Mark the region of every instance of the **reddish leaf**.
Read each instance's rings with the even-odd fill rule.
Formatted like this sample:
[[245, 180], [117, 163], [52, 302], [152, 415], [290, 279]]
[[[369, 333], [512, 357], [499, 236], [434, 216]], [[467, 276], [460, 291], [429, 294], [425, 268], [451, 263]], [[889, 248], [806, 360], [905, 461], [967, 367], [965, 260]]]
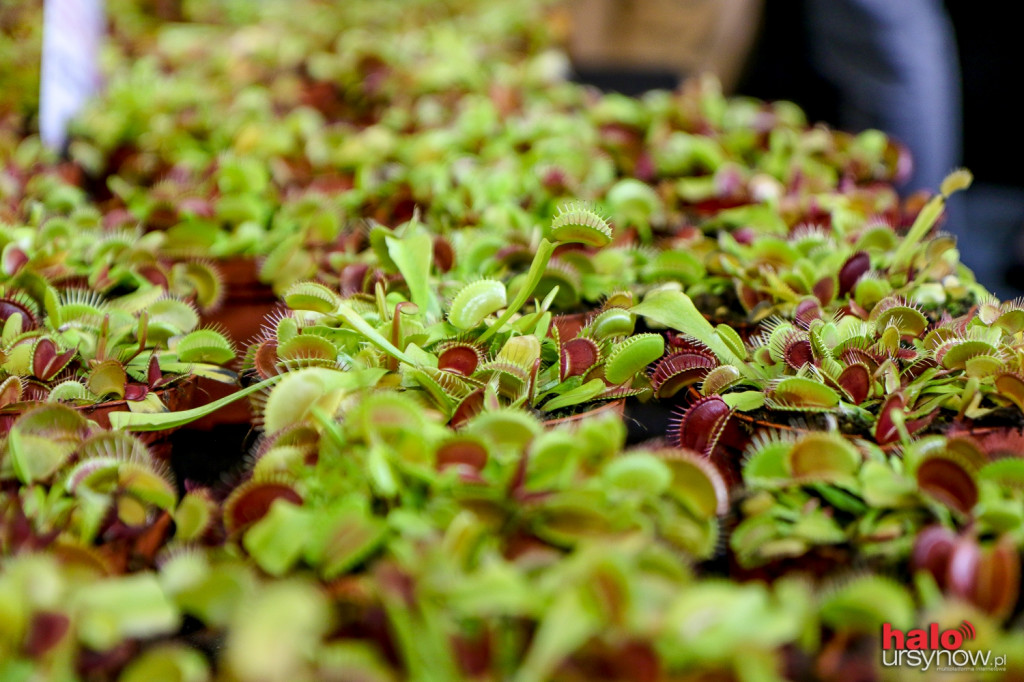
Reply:
[[236, 489], [225, 503], [225, 523], [229, 531], [243, 527], [260, 520], [269, 510], [272, 503], [280, 498], [301, 506], [303, 501], [298, 492], [291, 486], [284, 483], [263, 481], [247, 483]]
[[69, 628], [70, 620], [64, 613], [41, 611], [33, 615], [25, 641], [25, 651], [32, 658], [40, 658], [61, 641]]
[[900, 436], [899, 432], [891, 416], [892, 410], [904, 410], [905, 404], [902, 395], [898, 394], [893, 394], [888, 397], [881, 408], [875, 426], [875, 442], [881, 445], [887, 444], [899, 440]]
[[822, 305], [826, 305], [832, 301], [835, 297], [836, 289], [836, 284], [833, 277], [824, 277], [813, 285], [813, 294]]
[[143, 384], [131, 382], [127, 384], [125, 391], [125, 400], [134, 401], [139, 401], [144, 399], [149, 393], [149, 388]]
[[147, 371], [147, 381], [150, 388], [155, 388], [163, 377], [156, 355], [154, 353], [150, 358]]
[[912, 565], [915, 570], [928, 570], [936, 580], [940, 588], [944, 588], [949, 564], [957, 539], [953, 531], [941, 525], [933, 525], [921, 531], [916, 537], [912, 555]]
[[702, 354], [683, 351], [679, 351], [666, 356], [656, 363], [654, 370], [651, 375], [651, 384], [658, 398], [667, 398], [675, 395], [681, 390], [705, 378], [709, 371], [718, 365], [717, 361]]
[[488, 460], [488, 453], [485, 447], [479, 443], [466, 440], [459, 440], [446, 443], [439, 447], [436, 453], [436, 465], [439, 471], [452, 466], [465, 467], [478, 472], [483, 469]]
[[438, 369], [447, 371], [464, 376], [470, 376], [476, 371], [481, 359], [480, 351], [470, 344], [454, 343], [443, 349], [438, 357]]
[[1020, 587], [1020, 556], [1012, 540], [1005, 537], [993, 546], [982, 552], [978, 565], [970, 598], [977, 606], [999, 618], [1006, 617], [1016, 604]]
[[865, 365], [860, 363], [850, 365], [843, 369], [836, 381], [854, 405], [859, 405], [866, 400], [870, 392], [872, 382], [870, 373]]
[[600, 354], [597, 344], [591, 339], [584, 337], [578, 337], [565, 342], [561, 345], [560, 372], [561, 379], [564, 380], [569, 377], [582, 375], [600, 360]]
[[732, 447], [742, 447], [744, 439], [736, 423], [732, 418], [733, 412], [721, 397], [715, 395], [702, 397], [683, 412], [670, 420], [669, 441], [675, 446], [690, 449], [710, 457], [718, 443]]
[[948, 593], [969, 601], [997, 618], [1005, 618], [1016, 604], [1020, 587], [1020, 557], [1012, 542], [1004, 538], [987, 548], [982, 548], [975, 537], [961, 537], [957, 541], [949, 560], [945, 582]]
[[36, 343], [33, 349], [33, 375], [44, 381], [50, 380], [68, 365], [77, 353], [77, 349], [71, 349], [58, 354], [56, 344], [48, 338], [41, 338]]
[[849, 294], [854, 288], [859, 279], [870, 270], [871, 265], [869, 255], [863, 251], [859, 251], [851, 256], [844, 264], [841, 268], [839, 274], [839, 294], [841, 297]]
[[277, 342], [275, 339], [269, 339], [264, 341], [260, 342], [253, 355], [253, 363], [254, 367], [262, 380], [281, 373], [278, 367]]
[[449, 272], [454, 265], [455, 255], [454, 250], [450, 242], [445, 238], [441, 236], [437, 236], [434, 240], [433, 245], [433, 261], [438, 270], [444, 273]]
[[808, 364], [814, 365], [814, 359], [812, 347], [810, 343], [807, 339], [799, 339], [788, 344], [785, 349], [785, 363], [793, 369], [799, 369]]
[[35, 317], [24, 304], [14, 298], [0, 298], [0, 323], [5, 323], [10, 316], [15, 313], [19, 313], [22, 318], [23, 329], [28, 330], [36, 327], [36, 321]]
[[919, 487], [925, 492], [952, 508], [964, 514], [968, 514], [978, 501], [978, 489], [970, 472], [954, 460], [945, 457], [937, 456], [928, 458], [917, 467], [916, 476]]
[[15, 275], [29, 260], [28, 255], [21, 249], [13, 246], [4, 250], [2, 256], [2, 266], [4, 274], [10, 277]]
[[821, 317], [821, 307], [816, 299], [808, 298], [801, 301], [796, 307], [794, 314], [794, 321], [799, 325], [805, 327], [809, 327], [812, 321]]
[[166, 273], [159, 267], [155, 265], [146, 265], [140, 267], [138, 273], [150, 282], [155, 285], [162, 288], [167, 288], [169, 284]]
[[369, 267], [366, 263], [356, 263], [345, 266], [342, 270], [339, 276], [341, 293], [346, 295], [356, 293], [363, 292], [365, 288]]
[[467, 422], [474, 416], [483, 410], [485, 394], [484, 389], [480, 388], [473, 391], [464, 398], [455, 410], [450, 420], [451, 426], [457, 428]]

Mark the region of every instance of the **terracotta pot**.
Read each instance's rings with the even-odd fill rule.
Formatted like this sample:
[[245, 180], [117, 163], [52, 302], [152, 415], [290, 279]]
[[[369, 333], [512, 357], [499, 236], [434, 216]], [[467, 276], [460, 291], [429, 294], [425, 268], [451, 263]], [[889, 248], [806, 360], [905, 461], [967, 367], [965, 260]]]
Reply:
[[217, 267], [224, 279], [225, 295], [223, 303], [215, 310], [202, 316], [200, 321], [204, 324], [216, 323], [224, 327], [237, 348], [243, 348], [259, 333], [265, 318], [280, 302], [270, 286], [259, 281], [257, 259], [250, 257], [237, 257], [218, 262]]
[[[197, 384], [196, 377], [191, 376], [169, 387], [155, 391], [169, 411], [181, 411], [192, 407]], [[105, 429], [111, 429], [110, 414], [130, 411], [126, 399], [95, 404], [74, 406], [76, 410]], [[170, 436], [177, 428], [159, 431], [141, 432], [136, 435], [148, 445], [154, 456], [164, 459], [170, 458]], [[22, 411], [4, 413], [0, 418], [0, 436], [5, 435]]]
[[[185, 429], [193, 431], [208, 431], [222, 425], [233, 425], [248, 424], [251, 420], [251, 413], [249, 407], [249, 400], [242, 399], [231, 403], [207, 416], [188, 424]], [[227, 384], [210, 379], [199, 378], [197, 385], [197, 391], [201, 397], [201, 404], [215, 401], [228, 396], [238, 391], [240, 387], [236, 384]]]
[[576, 337], [580, 330], [588, 323], [592, 313], [588, 312], [581, 312], [571, 314], [555, 315], [552, 319], [552, 326], [558, 329], [559, 337], [562, 342]]
[[[221, 261], [216, 265], [224, 278], [226, 294], [222, 305], [216, 310], [201, 317], [202, 324], [216, 324], [226, 329], [229, 338], [241, 354], [260, 332], [267, 316], [281, 304], [271, 287], [259, 281], [257, 259], [250, 257], [238, 257]], [[241, 424], [250, 422], [250, 414], [247, 402], [237, 401], [189, 425], [188, 429], [207, 430], [223, 424]], [[197, 389], [211, 401], [224, 397], [236, 391], [239, 387], [201, 378]]]
[[1024, 457], [1024, 429], [1010, 426], [996, 426], [967, 428], [955, 426], [944, 433], [949, 437], [968, 437], [975, 441], [979, 448], [993, 459], [1005, 457]]
[[626, 400], [624, 398], [616, 400], [609, 401], [598, 407], [582, 412], [564, 417], [545, 420], [544, 422], [545, 426], [553, 427], [567, 424], [574, 426], [586, 419], [597, 416], [607, 415], [611, 414], [622, 418], [625, 408]]

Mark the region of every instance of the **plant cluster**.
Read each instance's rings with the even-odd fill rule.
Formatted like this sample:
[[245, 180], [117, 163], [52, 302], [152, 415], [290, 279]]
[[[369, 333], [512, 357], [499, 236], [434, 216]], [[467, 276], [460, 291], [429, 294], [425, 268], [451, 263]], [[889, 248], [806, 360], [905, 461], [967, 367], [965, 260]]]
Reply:
[[[809, 124], [795, 105], [724, 96], [712, 78], [692, 78], [675, 91], [630, 98], [568, 83], [558, 13], [544, 0], [216, 2], [111, 0], [106, 89], [73, 124], [68, 159], [60, 159], [31, 135], [21, 86], [0, 111], [0, 679], [241, 680], [685, 680], [880, 679], [879, 628], [972, 622], [980, 650], [1019, 651], [1021, 549], [1024, 544], [1024, 305], [994, 299], [960, 262], [954, 240], [940, 231], [947, 197], [971, 184], [968, 171], [954, 171], [934, 195], [899, 196], [909, 161], [899, 143], [874, 130], [851, 134]], [[251, 403], [254, 445], [215, 482], [191, 476], [167, 434], [244, 397]], [[280, 304], [251, 339], [209, 322], [236, 305], [229, 265], [246, 264]], [[201, 405], [178, 402], [200, 378], [236, 384], [234, 394]], [[0, 35], [0, 69], [26, 57], [33, 41], [12, 42]], [[32, 3], [17, 2], [2, 30], [21, 25]], [[998, 680], [1024, 676], [1012, 654]], [[637, 424], [671, 413], [646, 433]]]

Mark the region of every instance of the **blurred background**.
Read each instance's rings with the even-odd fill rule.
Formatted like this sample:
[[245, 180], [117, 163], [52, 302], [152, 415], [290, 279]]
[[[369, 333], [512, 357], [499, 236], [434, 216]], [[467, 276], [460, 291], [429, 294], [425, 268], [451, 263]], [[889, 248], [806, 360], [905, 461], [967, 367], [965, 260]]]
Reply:
[[[1002, 299], [1024, 295], [1024, 170], [1020, 162], [1024, 139], [1012, 128], [1019, 115], [1008, 100], [1010, 77], [1021, 63], [1014, 21], [999, 21], [963, 0], [667, 0], [552, 0], [556, 21], [563, 21], [576, 79], [605, 89], [636, 95], [653, 88], [674, 88], [684, 78], [707, 70], [717, 74], [728, 93], [794, 101], [806, 111], [810, 120], [855, 132], [870, 127], [882, 129], [907, 145], [915, 161], [915, 172], [901, 191], [935, 190], [945, 173], [962, 164], [976, 175], [972, 189], [953, 198], [944, 228], [958, 236], [963, 261], [977, 273], [978, 279]], [[41, 44], [43, 0], [0, 0], [0, 117], [25, 114], [26, 103], [34, 103], [39, 89], [38, 63], [24, 46]], [[195, 0], [107, 0], [107, 15], [113, 31], [141, 13], [170, 21], [181, 20], [183, 7], [197, 13]]]
[[1024, 167], [1020, 164], [1024, 141], [1012, 128], [1019, 115], [1010, 104], [1008, 84], [1022, 61], [1012, 21], [997, 21], [964, 0], [790, 0], [782, 3], [751, 0], [569, 0], [572, 29], [570, 46], [578, 80], [633, 95], [653, 87], [672, 87], [680, 79], [707, 69], [716, 73], [729, 93], [797, 102], [812, 120], [855, 132], [870, 127], [882, 129], [908, 146], [915, 161], [915, 172], [901, 191], [935, 190], [944, 175], [961, 164], [975, 173], [974, 186], [952, 200], [944, 228], [957, 236], [963, 261], [976, 272], [979, 280], [1002, 299], [1024, 295]]

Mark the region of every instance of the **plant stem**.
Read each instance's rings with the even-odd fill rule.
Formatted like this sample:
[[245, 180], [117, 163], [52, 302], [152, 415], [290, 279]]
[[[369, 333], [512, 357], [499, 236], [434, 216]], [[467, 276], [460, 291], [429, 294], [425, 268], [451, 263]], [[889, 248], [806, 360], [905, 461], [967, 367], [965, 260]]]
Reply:
[[500, 330], [505, 323], [525, 304], [540, 281], [556, 246], [546, 239], [542, 239], [528, 274], [526, 283], [496, 322], [479, 337], [478, 342], [484, 343]]

